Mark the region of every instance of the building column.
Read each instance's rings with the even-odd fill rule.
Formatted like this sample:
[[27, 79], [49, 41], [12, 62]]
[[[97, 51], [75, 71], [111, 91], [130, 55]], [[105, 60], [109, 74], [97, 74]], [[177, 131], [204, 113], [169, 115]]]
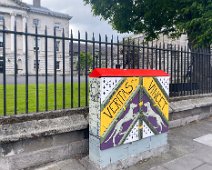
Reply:
[[[22, 32], [25, 32], [26, 30], [27, 17], [28, 16], [24, 15], [22, 17], [22, 25], [23, 23], [22, 28], [23, 28]], [[25, 53], [26, 47], [25, 39], [25, 35], [22, 36], [23, 43], [23, 47], [22, 50], [23, 48], [23, 53]]]
[[[15, 17], [16, 17], [15, 13], [11, 13], [10, 16], [11, 14], [11, 31], [14, 31], [15, 25]], [[14, 34], [11, 34], [11, 52], [15, 51], [14, 50]]]

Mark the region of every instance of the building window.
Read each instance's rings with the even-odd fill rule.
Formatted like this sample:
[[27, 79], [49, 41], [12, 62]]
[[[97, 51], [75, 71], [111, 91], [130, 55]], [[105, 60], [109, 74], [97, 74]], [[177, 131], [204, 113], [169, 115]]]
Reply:
[[57, 61], [56, 64], [56, 69], [59, 70], [60, 68], [60, 61]]
[[37, 40], [37, 48], [36, 45], [36, 38], [34, 38], [34, 51], [38, 50], [39, 52], [40, 48], [41, 44], [40, 45], [41, 41], [39, 37]]
[[55, 27], [56, 30], [60, 30], [60, 25], [62, 24], [58, 23], [55, 23], [54, 29]]
[[36, 61], [38, 60], [34, 60], [34, 69], [38, 68], [39, 70], [40, 66], [40, 61], [39, 59], [37, 63]]
[[55, 46], [57, 52], [58, 51], [60, 50], [60, 41], [56, 41], [56, 48]]
[[18, 59], [17, 64], [17, 69], [19, 70], [23, 70], [22, 60], [20, 59]]
[[3, 73], [4, 69], [4, 60], [3, 56], [0, 55], [0, 73]]
[[[3, 30], [3, 22], [4, 18], [0, 16], [0, 30]], [[3, 33], [0, 33], [0, 47], [3, 47]]]
[[78, 56], [78, 52], [74, 52], [74, 56]]
[[167, 49], [169, 50], [173, 49], [173, 45], [169, 43], [168, 45], [167, 43]]
[[40, 20], [38, 19], [33, 19], [33, 24], [36, 28], [37, 27], [40, 25]]
[[3, 33], [0, 33], [0, 47], [3, 47]]

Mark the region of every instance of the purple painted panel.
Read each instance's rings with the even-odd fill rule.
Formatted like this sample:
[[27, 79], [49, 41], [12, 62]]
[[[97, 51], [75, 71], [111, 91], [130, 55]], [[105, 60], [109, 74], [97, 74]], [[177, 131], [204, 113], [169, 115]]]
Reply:
[[164, 121], [165, 117], [161, 116], [158, 111], [153, 105], [152, 107], [151, 101], [148, 96], [144, 93], [143, 96], [143, 104], [142, 109], [143, 113], [153, 128], [159, 133], [164, 133], [168, 131], [168, 124]]
[[104, 150], [121, 144], [125, 141], [122, 141], [122, 143], [120, 143], [123, 138], [125, 138], [131, 129], [130, 128], [132, 124], [134, 119], [139, 115], [139, 93], [137, 93], [131, 101], [130, 100], [126, 109], [120, 116], [116, 121], [113, 126], [112, 130], [109, 132], [107, 136], [101, 144], [101, 150]]

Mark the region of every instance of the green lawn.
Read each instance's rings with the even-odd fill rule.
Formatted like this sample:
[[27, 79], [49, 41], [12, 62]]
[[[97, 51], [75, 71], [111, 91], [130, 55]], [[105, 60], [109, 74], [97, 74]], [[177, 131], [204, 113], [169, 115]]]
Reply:
[[[21, 84], [17, 85], [17, 108], [18, 114], [25, 113], [26, 108], [26, 104], [25, 95], [26, 97], [25, 85]], [[7, 93], [7, 103], [7, 115], [11, 115], [14, 114], [14, 85], [7, 85], [7, 89], [6, 87]], [[36, 88], [35, 84], [30, 84], [29, 87], [29, 113], [34, 112], [36, 112]], [[39, 111], [45, 111], [45, 93], [46, 95], [45, 88], [45, 84], [39, 84]], [[49, 84], [48, 87], [48, 110], [54, 110], [54, 84]], [[62, 109], [63, 105], [63, 84], [58, 82], [57, 87], [57, 107], [58, 109]], [[65, 87], [66, 91], [65, 96], [66, 108], [71, 108], [71, 83], [66, 83]], [[85, 94], [85, 87], [86, 89], [85, 83], [81, 83], [80, 92], [80, 106], [85, 106], [86, 97]], [[73, 101], [74, 107], [78, 107], [78, 83], [74, 83], [73, 85], [74, 89], [73, 96]], [[0, 116], [3, 115], [3, 85], [0, 85]]]

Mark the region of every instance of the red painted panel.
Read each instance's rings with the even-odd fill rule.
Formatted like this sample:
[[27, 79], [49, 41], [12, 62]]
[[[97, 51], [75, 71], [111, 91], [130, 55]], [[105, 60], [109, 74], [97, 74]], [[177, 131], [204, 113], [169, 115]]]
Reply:
[[155, 70], [139, 69], [115, 69], [101, 68], [97, 68], [92, 71], [92, 73], [88, 76], [91, 77], [128, 77], [132, 76], [147, 77], [164, 76], [170, 76], [167, 73], [161, 70]]

